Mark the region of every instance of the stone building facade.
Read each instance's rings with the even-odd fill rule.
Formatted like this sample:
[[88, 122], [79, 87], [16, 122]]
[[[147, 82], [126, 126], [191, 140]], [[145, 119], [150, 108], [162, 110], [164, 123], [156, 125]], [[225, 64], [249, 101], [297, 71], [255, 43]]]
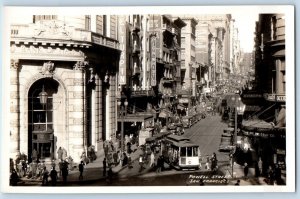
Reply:
[[[11, 57], [10, 78], [11, 82], [10, 87], [10, 122], [11, 158], [15, 158], [18, 153], [26, 153], [30, 161], [33, 148], [38, 151], [40, 158], [47, 159], [57, 158], [57, 149], [62, 146], [77, 163], [82, 153], [91, 145], [95, 146], [97, 150], [101, 145], [101, 141], [108, 139], [114, 135], [116, 129], [115, 114], [116, 75], [118, 68], [118, 62], [120, 54], [118, 41], [91, 30], [91, 16], [79, 16], [68, 20], [63, 16], [42, 15], [33, 17], [33, 23], [21, 25], [11, 25], [11, 36], [10, 47]], [[99, 17], [95, 16], [95, 22], [99, 23]]]

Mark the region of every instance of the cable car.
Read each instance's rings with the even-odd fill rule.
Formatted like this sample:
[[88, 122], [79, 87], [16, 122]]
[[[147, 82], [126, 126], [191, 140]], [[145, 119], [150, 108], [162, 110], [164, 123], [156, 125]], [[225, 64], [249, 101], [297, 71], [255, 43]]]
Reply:
[[165, 162], [169, 164], [173, 167], [179, 170], [182, 169], [199, 169], [200, 161], [200, 151], [199, 146], [191, 141], [187, 138], [183, 136], [173, 135], [169, 135], [164, 139], [165, 144], [164, 151], [163, 149], [163, 154]]

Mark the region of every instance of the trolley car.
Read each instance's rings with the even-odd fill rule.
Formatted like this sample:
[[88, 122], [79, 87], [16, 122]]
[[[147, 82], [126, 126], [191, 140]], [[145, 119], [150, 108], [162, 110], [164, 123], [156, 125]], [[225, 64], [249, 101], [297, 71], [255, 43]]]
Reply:
[[199, 169], [200, 161], [200, 153], [199, 146], [192, 142], [187, 138], [183, 136], [173, 135], [168, 135], [165, 139], [164, 141], [165, 145], [163, 152], [164, 158], [165, 158], [165, 162], [169, 164], [173, 167], [177, 169]]

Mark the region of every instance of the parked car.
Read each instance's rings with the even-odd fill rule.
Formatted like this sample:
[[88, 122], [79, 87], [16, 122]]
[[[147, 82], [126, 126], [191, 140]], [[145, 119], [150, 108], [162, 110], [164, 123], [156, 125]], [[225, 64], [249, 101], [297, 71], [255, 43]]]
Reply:
[[234, 128], [227, 128], [223, 130], [222, 137], [232, 137], [234, 133]]
[[232, 143], [232, 137], [221, 137], [221, 141], [219, 147], [219, 151], [224, 151], [228, 152], [232, 150], [233, 148], [234, 150], [234, 147]]
[[229, 111], [228, 110], [224, 110], [223, 114], [222, 115], [222, 120], [225, 121], [229, 119]]
[[182, 119], [182, 123], [184, 128], [189, 128], [193, 125], [194, 117], [192, 116], [184, 116]]

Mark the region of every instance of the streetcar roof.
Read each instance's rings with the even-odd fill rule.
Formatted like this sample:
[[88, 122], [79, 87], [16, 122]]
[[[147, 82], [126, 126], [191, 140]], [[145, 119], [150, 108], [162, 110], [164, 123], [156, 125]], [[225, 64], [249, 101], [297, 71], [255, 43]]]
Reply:
[[182, 136], [174, 135], [171, 135], [167, 136], [167, 141], [171, 142], [172, 144], [173, 145], [179, 147], [199, 147], [198, 145], [192, 142], [191, 142], [189, 138]]

